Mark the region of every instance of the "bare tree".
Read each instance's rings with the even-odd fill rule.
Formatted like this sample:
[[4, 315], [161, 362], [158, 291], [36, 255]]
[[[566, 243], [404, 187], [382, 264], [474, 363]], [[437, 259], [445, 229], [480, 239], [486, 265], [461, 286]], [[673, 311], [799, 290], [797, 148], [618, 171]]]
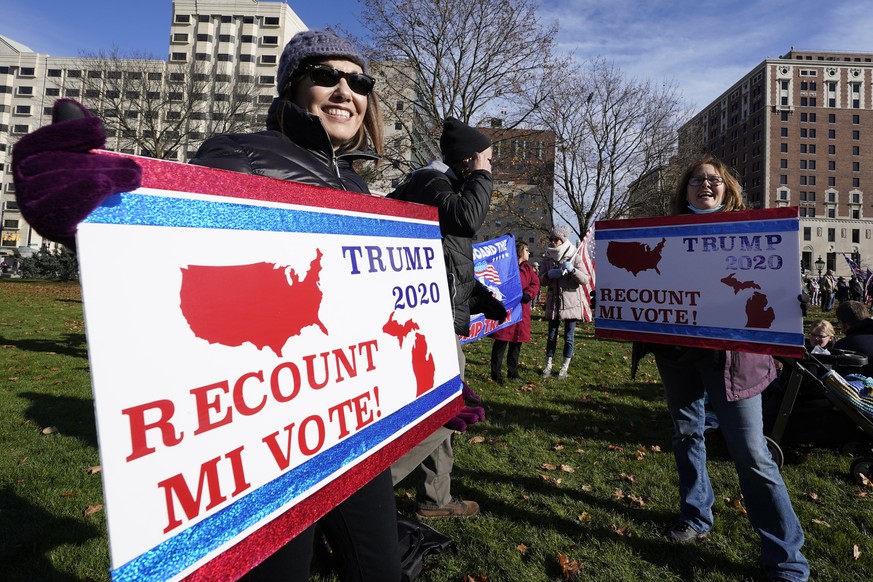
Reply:
[[602, 212], [602, 218], [616, 218], [629, 215], [639, 198], [633, 192], [648, 182], [640, 179], [667, 165], [675, 150], [677, 128], [685, 113], [682, 101], [675, 87], [627, 78], [613, 63], [601, 58], [595, 58], [552, 77], [553, 89], [536, 110], [537, 124], [553, 131], [556, 139], [555, 166], [556, 194], [551, 200], [545, 200], [556, 214], [572, 226], [581, 239], [598, 212]]
[[[379, 86], [380, 95], [387, 104], [385, 114], [398, 130], [405, 132], [406, 145], [434, 144], [445, 116], [454, 116], [469, 124], [483, 123], [488, 118], [500, 117], [504, 126], [515, 127], [527, 120], [544, 93], [541, 83], [544, 70], [553, 66], [556, 26], [542, 27], [536, 12], [537, 4], [532, 0], [468, 0], [461, 2], [442, 0], [361, 0], [363, 22], [371, 34], [371, 56], [381, 63], [381, 71], [388, 82]], [[412, 160], [401, 158], [393, 161], [414, 166], [426, 160], [433, 149], [431, 145], [413, 153]]]
[[258, 126], [258, 94], [253, 75], [223, 74], [206, 62], [174, 63], [145, 58], [138, 54], [122, 55], [115, 50], [84, 55], [79, 61], [82, 89], [82, 103], [104, 120], [108, 136], [107, 148], [162, 159], [176, 159], [181, 149], [182, 159], [195, 150], [204, 139], [217, 133], [246, 132]]

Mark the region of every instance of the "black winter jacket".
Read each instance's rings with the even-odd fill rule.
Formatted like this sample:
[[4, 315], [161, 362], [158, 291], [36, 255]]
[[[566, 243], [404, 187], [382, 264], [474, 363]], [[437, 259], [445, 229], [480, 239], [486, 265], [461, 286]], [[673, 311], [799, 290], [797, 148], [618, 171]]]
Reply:
[[310, 114], [295, 104], [284, 99], [275, 99], [268, 112], [267, 131], [245, 134], [231, 134], [214, 136], [203, 143], [191, 163], [193, 164], [343, 190], [368, 193], [369, 189], [364, 181], [353, 169], [352, 162], [357, 159], [378, 159], [374, 155], [362, 152], [334, 152], [329, 136], [317, 116]]
[[834, 366], [835, 370], [842, 375], [853, 374], [861, 374], [868, 377], [873, 377], [873, 319], [867, 318], [848, 329], [845, 333], [845, 337], [838, 340], [834, 343], [834, 348], [838, 350], [846, 350], [860, 353], [868, 357], [868, 364], [862, 367], [848, 367]]
[[492, 173], [482, 170], [473, 171], [464, 181], [442, 162], [435, 161], [409, 175], [388, 197], [437, 207], [449, 286], [452, 297], [455, 333], [467, 337], [470, 327], [470, 300], [486, 293], [490, 298], [490, 292], [475, 279], [472, 249], [472, 239], [483, 223], [490, 206], [493, 184]]

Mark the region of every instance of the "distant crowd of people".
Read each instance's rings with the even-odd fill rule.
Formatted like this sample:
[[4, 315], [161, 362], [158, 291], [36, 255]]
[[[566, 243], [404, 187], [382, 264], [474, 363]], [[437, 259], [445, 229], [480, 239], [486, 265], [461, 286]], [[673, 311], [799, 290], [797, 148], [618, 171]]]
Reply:
[[832, 311], [835, 305], [848, 301], [857, 301], [869, 303], [871, 296], [871, 290], [867, 288], [865, 282], [860, 275], [851, 275], [848, 280], [843, 276], [836, 276], [832, 270], [828, 269], [823, 276], [808, 276], [805, 281], [805, 290], [809, 298], [809, 303], [819, 307], [824, 311]]

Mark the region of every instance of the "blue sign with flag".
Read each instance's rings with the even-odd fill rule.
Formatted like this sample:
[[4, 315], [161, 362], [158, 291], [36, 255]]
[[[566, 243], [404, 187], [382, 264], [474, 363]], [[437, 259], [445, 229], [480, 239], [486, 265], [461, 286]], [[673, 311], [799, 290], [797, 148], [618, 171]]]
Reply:
[[520, 305], [522, 294], [518, 262], [515, 246], [515, 238], [511, 235], [473, 244], [473, 258], [476, 279], [490, 290], [495, 297], [502, 302], [507, 311], [507, 318], [502, 324], [485, 318], [483, 314], [471, 314], [470, 336], [460, 338], [462, 344], [474, 341], [492, 333], [497, 330], [517, 323], [521, 317]]

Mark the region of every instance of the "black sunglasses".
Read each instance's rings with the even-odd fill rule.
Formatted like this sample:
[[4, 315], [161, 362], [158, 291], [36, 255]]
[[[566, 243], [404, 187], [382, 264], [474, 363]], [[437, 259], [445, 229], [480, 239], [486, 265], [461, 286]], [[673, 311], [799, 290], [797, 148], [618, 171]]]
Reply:
[[353, 73], [345, 72], [323, 64], [311, 64], [304, 66], [303, 71], [307, 73], [313, 84], [323, 87], [334, 87], [339, 84], [340, 79], [345, 79], [350, 89], [354, 92], [361, 95], [368, 95], [373, 91], [376, 80], [371, 76], [361, 73]]

